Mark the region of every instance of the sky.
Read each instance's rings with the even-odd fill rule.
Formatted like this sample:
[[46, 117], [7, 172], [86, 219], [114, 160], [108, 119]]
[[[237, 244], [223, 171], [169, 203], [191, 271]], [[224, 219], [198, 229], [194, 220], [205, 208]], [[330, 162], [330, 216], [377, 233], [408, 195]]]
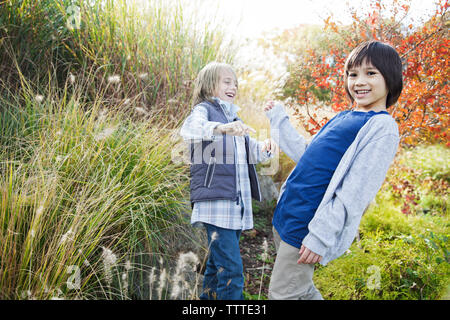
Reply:
[[[211, 12], [217, 16], [218, 20], [224, 19], [225, 25], [236, 26], [238, 23], [238, 33], [244, 37], [253, 38], [258, 37], [262, 32], [266, 32], [277, 28], [281, 30], [303, 24], [321, 24], [331, 11], [336, 20], [343, 22], [344, 24], [351, 23], [351, 18], [346, 11], [346, 2], [349, 2], [351, 6], [355, 7], [362, 6], [368, 6], [375, 1], [371, 0], [361, 0], [357, 1], [353, 0], [196, 0], [201, 3], [203, 8], [208, 8]], [[412, 3], [409, 16], [418, 21], [418, 19], [431, 16], [434, 11], [434, 0], [412, 0]], [[391, 3], [393, 0], [386, 0], [385, 3]]]
[[[233, 39], [233, 43], [239, 43], [239, 49], [236, 55], [234, 63], [242, 63], [255, 69], [267, 68], [270, 64], [270, 69], [277, 79], [287, 72], [282, 62], [275, 56], [271, 58], [271, 53], [259, 46], [255, 40], [263, 36], [263, 33], [275, 30], [283, 30], [305, 24], [323, 24], [323, 20], [331, 14], [333, 15], [333, 21], [337, 23], [348, 24], [352, 23], [352, 18], [348, 11], [349, 5], [361, 12], [368, 12], [370, 7], [377, 2], [373, 0], [170, 0], [175, 2], [180, 1], [183, 9], [187, 11], [192, 10], [196, 21], [200, 21], [204, 19], [210, 23], [215, 24], [226, 31], [225, 39]], [[411, 0], [411, 7], [407, 17], [402, 23], [406, 24], [421, 25], [430, 18], [435, 11], [435, 0]], [[409, 0], [381, 0], [387, 7], [395, 1], [401, 4]]]
[[[375, 0], [159, 0], [165, 3], [181, 4], [183, 11], [194, 17], [199, 21], [205, 21], [215, 23], [223, 27], [235, 36], [239, 36], [243, 38], [254, 39], [260, 37], [262, 33], [274, 30], [282, 30], [304, 24], [323, 24], [324, 19], [333, 14], [333, 21], [349, 24], [353, 21], [348, 11], [348, 5], [367, 13], [367, 8], [374, 5]], [[388, 6], [394, 2], [400, 3], [412, 3], [405, 24], [421, 25], [435, 12], [435, 0], [380, 0]], [[149, 0], [125, 0], [147, 6]]]

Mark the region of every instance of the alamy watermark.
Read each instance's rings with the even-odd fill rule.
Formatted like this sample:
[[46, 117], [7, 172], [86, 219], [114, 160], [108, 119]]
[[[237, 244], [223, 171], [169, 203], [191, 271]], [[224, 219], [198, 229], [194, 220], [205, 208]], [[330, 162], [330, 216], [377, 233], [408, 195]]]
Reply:
[[75, 29], [80, 29], [81, 25], [81, 14], [80, 7], [76, 5], [72, 4], [66, 9], [66, 12], [68, 16], [66, 23], [67, 28], [72, 31]]
[[371, 265], [366, 270], [370, 275], [367, 280], [366, 284], [368, 289], [371, 290], [377, 290], [381, 288], [381, 276], [380, 267], [379, 267], [375, 265]]
[[67, 288], [67, 289], [72, 290], [80, 290], [81, 280], [80, 267], [76, 265], [71, 265], [67, 267], [66, 272], [70, 275], [66, 282]]

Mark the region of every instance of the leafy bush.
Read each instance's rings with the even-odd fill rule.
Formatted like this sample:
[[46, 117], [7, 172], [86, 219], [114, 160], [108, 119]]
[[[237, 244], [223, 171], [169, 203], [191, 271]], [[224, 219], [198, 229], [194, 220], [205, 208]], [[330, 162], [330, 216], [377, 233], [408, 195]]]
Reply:
[[407, 166], [418, 171], [418, 178], [424, 179], [429, 178], [436, 180], [442, 179], [450, 183], [450, 168], [449, 164], [450, 154], [450, 149], [442, 145], [421, 145], [412, 150], [405, 153], [403, 157], [402, 162]]
[[450, 152], [448, 148], [442, 145], [432, 145], [430, 146], [419, 146], [410, 150], [406, 149], [397, 157], [395, 165], [390, 169], [389, 176], [389, 184], [385, 184], [384, 188], [390, 192], [393, 197], [402, 203], [402, 212], [406, 214], [412, 214], [419, 211], [420, 212], [434, 215], [439, 214], [448, 215], [450, 199], [449, 194], [450, 170], [448, 164], [448, 160], [450, 157]]
[[[395, 213], [384, 214], [389, 210], [389, 205], [373, 209], [367, 213], [361, 226], [361, 241], [352, 245], [347, 254], [332, 262], [328, 266], [317, 271], [315, 280], [325, 297], [333, 299], [438, 299], [448, 283], [448, 275], [450, 271], [450, 254], [448, 250], [449, 240], [448, 233], [442, 233], [437, 226], [438, 231], [428, 231], [424, 228], [418, 228], [420, 222], [397, 211], [396, 216], [393, 221], [392, 217]], [[375, 224], [370, 220], [375, 216], [380, 220], [386, 217], [390, 222], [386, 222], [374, 229]], [[434, 227], [429, 222], [428, 227]]]

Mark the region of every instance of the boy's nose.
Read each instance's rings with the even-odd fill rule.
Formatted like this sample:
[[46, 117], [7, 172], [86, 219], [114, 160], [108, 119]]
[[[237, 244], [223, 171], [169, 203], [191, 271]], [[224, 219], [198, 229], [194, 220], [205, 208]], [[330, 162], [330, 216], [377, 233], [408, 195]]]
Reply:
[[366, 80], [365, 77], [361, 76], [357, 77], [357, 78], [355, 82], [355, 85], [360, 86], [364, 85], [366, 84]]

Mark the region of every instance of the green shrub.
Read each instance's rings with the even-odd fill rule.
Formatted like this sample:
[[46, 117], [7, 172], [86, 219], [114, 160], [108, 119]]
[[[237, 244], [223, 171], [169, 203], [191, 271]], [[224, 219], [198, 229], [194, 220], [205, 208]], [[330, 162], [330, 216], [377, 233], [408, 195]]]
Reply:
[[424, 178], [428, 177], [434, 180], [443, 179], [450, 183], [450, 168], [449, 164], [450, 154], [450, 149], [443, 145], [421, 145], [423, 146], [418, 146], [411, 151], [406, 151], [402, 158], [402, 161], [405, 165], [418, 171], [419, 178]]
[[383, 188], [389, 191], [391, 196], [402, 204], [402, 212], [406, 214], [422, 213], [434, 215], [448, 215], [450, 201], [449, 194], [449, 184], [450, 170], [448, 164], [448, 160], [450, 157], [449, 149], [441, 145], [424, 145], [409, 149], [405, 149], [400, 152], [396, 159], [395, 163], [388, 172], [388, 179], [389, 183], [385, 184]]
[[[412, 217], [408, 217], [397, 211], [396, 217], [394, 212], [389, 210], [372, 210], [364, 216], [361, 228], [361, 242], [353, 244], [349, 250], [344, 256], [317, 270], [314, 281], [326, 299], [438, 299], [448, 284], [448, 276], [450, 272], [450, 259], [448, 230], [443, 234], [418, 228]], [[387, 220], [375, 228], [375, 221]]]

